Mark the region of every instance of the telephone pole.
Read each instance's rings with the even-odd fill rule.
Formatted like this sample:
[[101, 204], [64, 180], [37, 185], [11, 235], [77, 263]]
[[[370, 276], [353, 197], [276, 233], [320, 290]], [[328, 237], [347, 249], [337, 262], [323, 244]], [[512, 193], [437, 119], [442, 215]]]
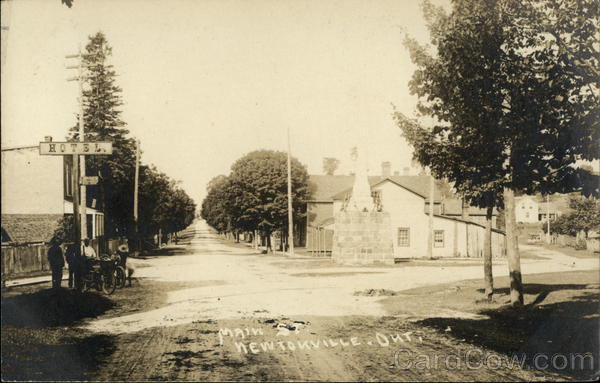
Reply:
[[289, 255], [294, 255], [294, 246], [293, 223], [292, 197], [292, 190], [291, 167], [291, 157], [290, 150], [291, 152], [290, 135], [290, 129], [288, 124], [287, 131], [287, 139], [288, 143], [287, 158], [287, 183], [288, 205], [288, 237]]
[[[64, 56], [68, 59], [75, 58], [80, 60], [77, 66], [67, 66], [67, 69], [77, 69], [78, 73], [77, 77], [69, 78], [68, 81], [78, 81], [79, 87], [79, 142], [85, 142], [84, 129], [84, 117], [83, 94], [84, 67], [82, 53], [80, 46], [78, 55], [72, 55]], [[81, 216], [80, 225], [80, 235], [81, 239], [88, 238], [87, 225], [87, 197], [86, 193], [87, 185], [80, 185], [79, 178], [80, 177], [85, 177], [86, 173], [85, 160], [85, 156], [81, 156], [79, 159], [79, 176], [76, 180], [76, 184], [81, 186], [73, 189], [75, 194], [80, 187], [80, 201], [81, 207], [80, 212]]]
[[549, 199], [549, 195], [546, 195], [546, 213], [547, 227], [546, 240], [547, 244], [550, 244], [551, 240], [550, 239], [550, 210]]
[[136, 142], [136, 156], [135, 169], [134, 192], [134, 200], [133, 198], [134, 204], [134, 230], [136, 251], [140, 251], [140, 240], [139, 236], [138, 215], [138, 199], [139, 177], [139, 173], [140, 151], [140, 141], [139, 138]]

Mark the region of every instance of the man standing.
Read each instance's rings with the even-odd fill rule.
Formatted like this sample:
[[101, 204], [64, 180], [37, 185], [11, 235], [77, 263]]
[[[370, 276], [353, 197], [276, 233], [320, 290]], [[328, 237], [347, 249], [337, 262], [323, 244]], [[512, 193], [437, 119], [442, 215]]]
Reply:
[[52, 287], [56, 289], [60, 287], [62, 279], [62, 270], [64, 265], [64, 261], [63, 252], [60, 246], [60, 242], [55, 236], [50, 242], [50, 247], [47, 254], [48, 260], [51, 268], [52, 274]]
[[98, 257], [95, 250], [94, 249], [91, 245], [90, 240], [87, 238], [84, 239], [84, 244], [82, 254], [89, 259], [98, 259]]
[[69, 278], [68, 279], [68, 287], [73, 289], [74, 283], [74, 276], [77, 265], [77, 245], [74, 243], [69, 243], [66, 249], [65, 254], [66, 261], [68, 265]]

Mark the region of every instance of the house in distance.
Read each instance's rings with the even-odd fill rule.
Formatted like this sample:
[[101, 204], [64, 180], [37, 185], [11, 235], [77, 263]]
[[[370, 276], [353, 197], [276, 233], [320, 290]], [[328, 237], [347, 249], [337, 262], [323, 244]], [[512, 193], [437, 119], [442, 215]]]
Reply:
[[[368, 176], [372, 195], [376, 204], [380, 209], [389, 212], [392, 226], [394, 258], [419, 258], [427, 256], [427, 250], [429, 223], [429, 187], [430, 177], [423, 175], [390, 175], [385, 162], [380, 176]], [[481, 257], [483, 253], [483, 244], [485, 232], [485, 210], [469, 206], [467, 218], [463, 220], [460, 200], [453, 198], [442, 199], [437, 189], [434, 195], [434, 233], [433, 257]], [[313, 193], [312, 200], [307, 202], [306, 237], [306, 248], [308, 252], [329, 254], [332, 249], [333, 234], [335, 229], [335, 213], [341, 210], [350, 197], [354, 180], [354, 175], [310, 175], [310, 182]], [[503, 231], [494, 228], [492, 235], [492, 248], [493, 256], [503, 256], [505, 252], [505, 236]], [[493, 227], [495, 227], [497, 212], [494, 210]]]

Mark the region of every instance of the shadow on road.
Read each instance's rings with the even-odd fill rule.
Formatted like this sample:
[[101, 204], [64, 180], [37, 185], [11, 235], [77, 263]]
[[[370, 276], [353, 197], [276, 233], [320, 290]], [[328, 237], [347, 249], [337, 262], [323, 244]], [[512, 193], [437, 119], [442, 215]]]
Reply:
[[2, 326], [9, 326], [38, 328], [70, 325], [83, 318], [96, 317], [114, 307], [114, 303], [108, 298], [93, 292], [80, 293], [76, 291], [67, 289], [47, 289], [31, 293], [14, 296], [2, 297], [1, 309], [2, 319]]
[[[90, 373], [96, 370], [103, 359], [114, 352], [115, 348], [112, 337], [107, 335], [95, 335], [85, 338], [72, 338], [62, 339], [54, 344], [48, 344], [48, 339], [25, 339], [21, 337], [21, 342], [14, 341], [4, 342], [2, 352], [2, 381], [13, 380], [56, 381], [75, 380], [79, 381], [91, 379]], [[21, 348], [26, 348], [28, 353], [24, 354]]]
[[113, 302], [102, 295], [92, 292], [81, 293], [66, 289], [47, 289], [39, 291], [13, 296], [9, 293], [3, 294], [1, 306], [2, 320], [2, 356], [1, 360], [2, 380], [43, 380], [47, 381], [70, 380], [86, 380], [90, 378], [87, 374], [95, 370], [104, 357], [114, 352], [113, 337], [106, 335], [91, 335], [69, 326], [84, 318], [97, 317], [115, 306]]
[[164, 247], [166, 248], [156, 249], [149, 252], [137, 258], [142, 259], [149, 259], [154, 257], [171, 256], [181, 255], [186, 254], [190, 254], [189, 249], [181, 247]]
[[[472, 344], [485, 347], [511, 356], [525, 356], [525, 363], [531, 367], [545, 368], [560, 373], [564, 373], [579, 379], [590, 379], [600, 366], [599, 322], [598, 311], [600, 296], [597, 289], [591, 290], [589, 285], [568, 284], [556, 285], [531, 284], [524, 287], [527, 294], [540, 294], [533, 302], [519, 309], [507, 305], [495, 310], [485, 309], [478, 312], [490, 319], [437, 318], [433, 317], [417, 322], [423, 325], [434, 328]], [[567, 300], [539, 305], [551, 292], [563, 290], [581, 290], [590, 289], [572, 296]], [[562, 356], [558, 356], [553, 366], [552, 357], [556, 354], [565, 355], [567, 364]], [[535, 355], [547, 355], [538, 358], [537, 367], [534, 363]], [[576, 354], [589, 356], [584, 360]]]
[[[543, 284], [529, 283], [523, 286], [523, 294], [540, 294], [545, 293], [546, 295], [551, 292], [555, 291], [564, 290], [579, 290], [591, 288], [592, 286], [585, 284]], [[510, 287], [504, 287], [502, 288], [494, 288], [494, 294], [503, 295], [510, 295]], [[478, 289], [477, 292], [483, 293], [485, 289]]]

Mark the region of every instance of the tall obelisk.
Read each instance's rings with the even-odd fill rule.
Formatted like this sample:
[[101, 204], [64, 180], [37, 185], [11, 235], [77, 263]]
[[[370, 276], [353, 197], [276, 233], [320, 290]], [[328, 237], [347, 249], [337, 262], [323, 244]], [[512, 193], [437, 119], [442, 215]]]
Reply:
[[355, 161], [355, 175], [351, 197], [346, 210], [365, 211], [369, 212], [374, 210], [374, 204], [371, 192], [371, 188], [368, 180], [367, 167], [366, 151], [359, 146], [356, 149], [357, 153], [357, 157]]

